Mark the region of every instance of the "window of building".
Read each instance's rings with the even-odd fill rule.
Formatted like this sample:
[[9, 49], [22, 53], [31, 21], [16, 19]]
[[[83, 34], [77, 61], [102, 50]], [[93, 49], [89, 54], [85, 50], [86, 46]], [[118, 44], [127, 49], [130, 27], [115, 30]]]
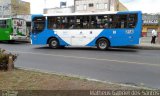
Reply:
[[97, 3], [96, 5], [96, 9], [99, 9], [99, 4]]
[[99, 4], [99, 8], [97, 9], [104, 9], [104, 4]]
[[3, 6], [0, 6], [0, 12], [3, 11]]
[[83, 10], [87, 10], [87, 5], [85, 3], [84, 5], [83, 8], [84, 6]]
[[108, 10], [108, 4], [106, 3], [104, 5], [106, 10], [107, 8]]
[[93, 3], [89, 3], [88, 6], [90, 7], [94, 7], [94, 4]]
[[82, 5], [77, 5], [76, 9], [80, 11], [83, 10], [84, 10], [84, 6]]

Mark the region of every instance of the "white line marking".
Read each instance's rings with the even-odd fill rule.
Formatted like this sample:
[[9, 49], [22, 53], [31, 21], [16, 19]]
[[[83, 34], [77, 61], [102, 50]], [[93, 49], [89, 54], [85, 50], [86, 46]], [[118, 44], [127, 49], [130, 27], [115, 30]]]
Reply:
[[82, 59], [91, 60], [104, 61], [116, 62], [121, 63], [127, 63], [141, 65], [155, 66], [156, 66], [160, 67], [160, 64], [153, 64], [147, 63], [135, 62], [125, 61], [115, 60], [111, 59], [113, 60], [109, 59], [102, 59], [96, 58], [82, 57], [75, 56], [61, 55], [55, 55], [51, 54], [37, 53], [28, 52], [14, 51], [9, 51], [11, 52], [20, 53], [27, 54], [38, 55], [49, 56], [60, 57], [69, 58]]

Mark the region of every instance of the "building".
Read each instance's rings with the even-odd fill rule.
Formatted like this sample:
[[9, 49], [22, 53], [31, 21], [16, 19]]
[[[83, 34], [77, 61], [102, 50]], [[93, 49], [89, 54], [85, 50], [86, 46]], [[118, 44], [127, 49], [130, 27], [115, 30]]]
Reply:
[[98, 12], [113, 11], [121, 11], [128, 10], [123, 4], [118, 1], [120, 0], [75, 0], [75, 12]]
[[160, 17], [159, 15], [151, 14], [143, 14], [143, 18], [142, 16], [143, 20], [143, 24], [142, 35], [144, 37], [151, 37], [151, 33], [154, 28], [155, 31], [156, 29], [159, 34], [160, 32], [160, 26], [159, 22], [160, 24], [159, 18], [160, 20], [159, 16]]
[[67, 13], [80, 12], [84, 12], [82, 13], [89, 12], [98, 12], [113, 11], [124, 11], [129, 10], [120, 2], [118, 1], [120, 0], [74, 0], [74, 6], [72, 7], [67, 7], [66, 3], [68, 2], [60, 2], [60, 8], [48, 8], [44, 9], [44, 13], [46, 14], [61, 13]]
[[25, 2], [20, 0], [0, 0], [0, 18], [7, 18], [17, 15], [23, 15], [30, 14], [30, 3], [29, 2]]
[[127, 7], [125, 6], [120, 2], [119, 3], [117, 12], [118, 11], [128, 11]]
[[48, 14], [61, 13], [73, 13], [74, 11], [74, 6], [69, 6], [71, 7], [64, 7], [50, 8], [45, 8], [44, 10], [44, 14]]

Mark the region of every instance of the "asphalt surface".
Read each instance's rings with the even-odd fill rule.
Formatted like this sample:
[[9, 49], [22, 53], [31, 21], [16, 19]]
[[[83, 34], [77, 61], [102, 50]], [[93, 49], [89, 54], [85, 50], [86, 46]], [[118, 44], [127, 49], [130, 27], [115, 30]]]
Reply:
[[160, 51], [158, 50], [149, 50], [134, 48], [113, 48], [106, 51], [101, 51], [95, 48], [76, 48], [70, 47], [72, 48], [58, 49], [49, 49], [48, 47], [44, 46], [35, 46], [31, 45], [28, 43], [20, 43], [14, 44], [0, 43], [0, 48], [6, 49], [6, 50], [11, 52], [18, 53], [19, 55], [17, 60], [15, 63], [16, 66], [19, 67], [39, 70], [47, 72], [51, 72], [69, 75], [80, 76], [86, 78], [96, 79], [98, 80], [110, 82], [114, 83], [131, 84], [129, 85], [144, 86], [154, 88], [160, 88]]

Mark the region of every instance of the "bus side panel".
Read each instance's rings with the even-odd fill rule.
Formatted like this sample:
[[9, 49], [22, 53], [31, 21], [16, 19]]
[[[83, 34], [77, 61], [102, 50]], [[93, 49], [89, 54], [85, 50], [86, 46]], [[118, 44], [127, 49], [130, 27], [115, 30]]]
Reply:
[[7, 22], [7, 27], [5, 28], [0, 28], [0, 40], [10, 40], [10, 35], [12, 32], [11, 23], [11, 19], [8, 19]]
[[[96, 41], [100, 38], [103, 38], [104, 37], [108, 39], [110, 43], [110, 45], [111, 47], [116, 46], [123, 46], [132, 45], [139, 44], [139, 36], [138, 32], [139, 34], [138, 30], [139, 32], [138, 28], [137, 30], [131, 29], [104, 29], [106, 30], [102, 30], [104, 31], [100, 33], [102, 34], [98, 34], [100, 35], [96, 37], [93, 41], [86, 45], [89, 46], [94, 46], [96, 45]], [[133, 31], [133, 34], [127, 34], [128, 31]]]
[[54, 31], [45, 29], [44, 31], [38, 34], [31, 34], [31, 38], [32, 42], [31, 40], [32, 44], [37, 45], [46, 45], [49, 38], [53, 37], [57, 38], [60, 44], [60, 46], [63, 46], [70, 45], [68, 44], [57, 35], [53, 33], [56, 33]]
[[34, 34], [31, 34], [31, 38], [32, 42], [31, 40], [32, 44], [39, 45], [46, 45], [47, 43], [48, 38], [53, 37], [51, 36], [55, 36], [54, 33], [47, 30], [45, 30], [37, 34], [32, 33]]
[[0, 28], [0, 40], [10, 40], [10, 33], [11, 29], [5, 29], [7, 28], [4, 29]]
[[[111, 47], [116, 46], [122, 46], [135, 45], [140, 43], [141, 34], [142, 30], [142, 14], [139, 10], [138, 14], [138, 18], [137, 22], [138, 21], [136, 26], [135, 28], [131, 28], [117, 29], [104, 29], [102, 33], [101, 31], [101, 34], [95, 38], [92, 42], [91, 42], [86, 46], [95, 46], [96, 44], [96, 42], [99, 38], [104, 37], [108, 39], [110, 43], [110, 45]], [[125, 11], [124, 13], [126, 13]]]

